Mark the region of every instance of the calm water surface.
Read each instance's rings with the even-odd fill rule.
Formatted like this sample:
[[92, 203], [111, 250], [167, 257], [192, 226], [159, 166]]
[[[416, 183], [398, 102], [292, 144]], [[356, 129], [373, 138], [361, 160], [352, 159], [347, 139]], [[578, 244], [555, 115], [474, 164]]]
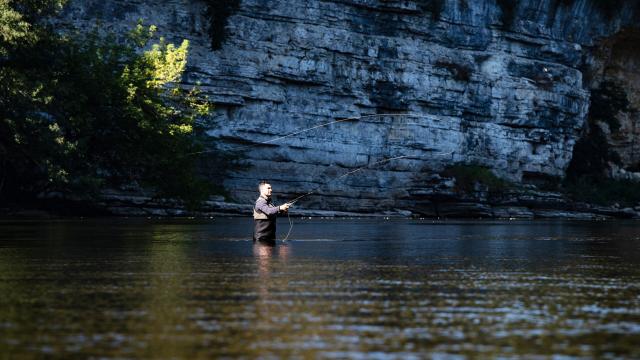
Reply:
[[[295, 220], [291, 240], [274, 248], [253, 245], [250, 240], [252, 220], [218, 218], [209, 220], [130, 220], [0, 221], [0, 352], [3, 358], [211, 358], [215, 357], [312, 358], [475, 358], [479, 357], [640, 358], [640, 222], [435, 222], [427, 220]], [[289, 229], [285, 219], [278, 225], [281, 236]]]

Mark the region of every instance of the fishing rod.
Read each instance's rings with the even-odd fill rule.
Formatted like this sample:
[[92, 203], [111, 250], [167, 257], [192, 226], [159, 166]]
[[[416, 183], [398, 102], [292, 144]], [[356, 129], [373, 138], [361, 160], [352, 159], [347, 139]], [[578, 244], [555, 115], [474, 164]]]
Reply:
[[[267, 140], [231, 149], [231, 151], [238, 151], [262, 145], [273, 143], [289, 137], [297, 135], [334, 124], [344, 122], [376, 117], [396, 117], [400, 116], [418, 118], [428, 118], [430, 117], [420, 114], [404, 113], [384, 113], [382, 114], [375, 114], [359, 116], [344, 118], [320, 124]], [[398, 159], [411, 157], [406, 155], [384, 159], [355, 169], [348, 172], [321, 185], [307, 193], [303, 194], [288, 202], [289, 206], [294, 204], [301, 199], [312, 194], [316, 193], [319, 189], [328, 184], [360, 171], [368, 167], [381, 164]], [[289, 214], [287, 211], [290, 227], [283, 241], [287, 241], [294, 225]], [[189, 153], [186, 155], [193, 155], [209, 153], [218, 151], [218, 149], [213, 150], [208, 150]], [[444, 153], [438, 155], [445, 155], [451, 153]]]
[[320, 185], [316, 188], [309, 192], [295, 198], [286, 203], [292, 205], [301, 199], [307, 196], [317, 192], [322, 187], [340, 179], [347, 176], [362, 170], [370, 166], [372, 166], [398, 159], [410, 157], [409, 155], [403, 155], [405, 156], [400, 156], [384, 159], [358, 168], [354, 170], [348, 172], [340, 176]]
[[[395, 160], [405, 158], [409, 158], [414, 156], [406, 155], [402, 155], [404, 156], [399, 156], [380, 160], [373, 163], [369, 164], [363, 166], [347, 172], [344, 174], [320, 185], [314, 189], [285, 203], [291, 206], [303, 198], [310, 195], [314, 194], [324, 186], [360, 171], [372, 166], [378, 165]], [[287, 212], [287, 215], [290, 227], [286, 235], [282, 241], [286, 242], [288, 239], [293, 227], [293, 223], [290, 216], [290, 212]], [[451, 154], [454, 152], [449, 152], [445, 153], [434, 154], [433, 156], [438, 156]]]
[[[317, 192], [322, 187], [347, 176], [362, 170], [370, 166], [380, 164], [391, 161], [397, 159], [409, 157], [405, 155], [381, 160], [358, 168], [354, 170], [348, 172], [342, 175], [320, 185], [314, 189], [286, 203], [291, 206], [301, 199], [312, 194]], [[286, 235], [282, 241], [285, 242], [287, 241], [290, 235], [293, 228], [293, 223], [290, 216], [290, 214], [287, 210], [287, 215], [290, 227]]]
[[[344, 118], [325, 123], [320, 124], [271, 139], [266, 141], [258, 142], [248, 145], [238, 147], [230, 150], [233, 151], [238, 151], [257, 146], [273, 143], [289, 137], [310, 131], [319, 128], [328, 126], [333, 124], [375, 117], [385, 117], [383, 116], [391, 117], [402, 116], [418, 118], [428, 118], [428, 116], [418, 114], [404, 113], [398, 114], [386, 113], [384, 114], [375, 114]], [[192, 155], [208, 153], [219, 151], [218, 148], [214, 150], [208, 150], [189, 153], [186, 155]]]

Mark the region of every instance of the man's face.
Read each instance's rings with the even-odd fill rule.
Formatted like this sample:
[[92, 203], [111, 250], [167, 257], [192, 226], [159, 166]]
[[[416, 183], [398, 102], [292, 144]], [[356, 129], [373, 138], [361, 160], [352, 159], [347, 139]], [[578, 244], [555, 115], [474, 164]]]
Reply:
[[262, 196], [266, 197], [270, 197], [272, 193], [272, 188], [270, 184], [263, 184], [260, 188], [260, 192]]

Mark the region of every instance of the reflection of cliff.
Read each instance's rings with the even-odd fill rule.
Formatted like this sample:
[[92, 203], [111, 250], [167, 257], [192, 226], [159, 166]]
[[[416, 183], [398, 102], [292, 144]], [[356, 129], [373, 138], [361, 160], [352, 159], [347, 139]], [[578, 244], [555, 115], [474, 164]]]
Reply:
[[[597, 81], [585, 71], [599, 60], [602, 39], [619, 36], [613, 45], [605, 67], [605, 76], [621, 80], [636, 103], [638, 86], [631, 75], [637, 65], [637, 52], [629, 50], [633, 36], [624, 41], [620, 31], [637, 20], [636, 2], [618, 2], [608, 7], [595, 0], [501, 1], [380, 1], [376, 0], [306, 1], [272, 1], [242, 0], [226, 20], [225, 36], [218, 50], [211, 50], [204, 1], [169, 0], [164, 2], [111, 0], [72, 1], [64, 16], [78, 25], [92, 24], [99, 17], [110, 29], [131, 26], [140, 16], [170, 39], [191, 39], [190, 67], [185, 83], [202, 82], [203, 90], [218, 106], [208, 134], [231, 146], [265, 140], [337, 118], [380, 113], [418, 113], [422, 118], [370, 118], [312, 131], [269, 146], [252, 148], [246, 155], [253, 167], [226, 180], [225, 184], [235, 199], [248, 202], [254, 198], [256, 180], [267, 177], [279, 184], [278, 190], [292, 195], [308, 191], [338, 173], [389, 156], [412, 156], [374, 170], [358, 173], [345, 182], [332, 185], [330, 196], [306, 198], [303, 206], [367, 211], [378, 205], [403, 206], [393, 199], [406, 198], [408, 188], [429, 188], [429, 184], [414, 175], [419, 168], [430, 174], [458, 161], [488, 166], [501, 176], [514, 180], [563, 176], [588, 116], [590, 89]], [[628, 164], [637, 163], [632, 136], [622, 135], [611, 140]], [[631, 118], [623, 121], [621, 134], [633, 134]], [[453, 153], [445, 158], [433, 155], [440, 151]]]

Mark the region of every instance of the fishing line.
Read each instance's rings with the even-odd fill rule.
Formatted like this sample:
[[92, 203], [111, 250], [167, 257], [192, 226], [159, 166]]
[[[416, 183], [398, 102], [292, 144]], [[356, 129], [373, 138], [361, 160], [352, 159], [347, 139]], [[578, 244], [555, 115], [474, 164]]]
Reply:
[[[347, 172], [344, 174], [320, 185], [314, 189], [306, 193], [295, 198], [287, 203], [291, 205], [295, 204], [296, 202], [305, 197], [315, 193], [319, 190], [324, 186], [360, 171], [371, 166], [373, 166], [385, 163], [394, 160], [413, 157], [409, 155], [402, 155], [404, 156], [399, 156], [380, 160], [363, 166]], [[287, 214], [290, 227], [286, 235], [282, 241], [286, 242], [288, 239], [293, 227], [293, 223], [290, 216], [290, 214], [287, 210]], [[435, 154], [432, 156], [436, 156], [452, 154], [454, 152], [444, 153]]]
[[[381, 160], [358, 168], [333, 179], [320, 185], [311, 191], [299, 196], [292, 200], [286, 203], [292, 205], [301, 199], [318, 191], [322, 187], [340, 179], [357, 172], [362, 170], [370, 166], [380, 164], [391, 161], [397, 159], [409, 157], [405, 155]], [[286, 235], [282, 241], [285, 242], [287, 241], [291, 232], [293, 228], [293, 223], [291, 219], [289, 211], [287, 211], [288, 218], [290, 227]]]
[[[384, 113], [382, 114], [376, 114], [359, 116], [344, 118], [320, 124], [268, 140], [234, 148], [230, 151], [238, 151], [262, 145], [273, 143], [289, 137], [297, 135], [334, 124], [344, 122], [375, 117], [396, 117], [400, 116], [418, 118], [430, 118], [427, 116], [418, 114], [406, 113]], [[405, 155], [384, 159], [358, 168], [350, 171], [340, 176], [320, 185], [316, 188], [309, 192], [297, 197], [288, 203], [292, 205], [301, 199], [314, 193], [324, 186], [360, 171], [368, 167], [385, 163], [393, 160], [410, 157], [409, 155]], [[293, 227], [293, 223], [289, 212], [287, 212], [288, 219], [290, 227], [286, 235], [282, 241], [286, 242], [288, 239]], [[193, 155], [209, 153], [219, 151], [219, 149], [211, 149], [213, 150], [208, 150], [189, 153], [186, 155]], [[438, 155], [445, 155], [451, 153], [435, 154]]]
[[[407, 114], [409, 113], [395, 114], [390, 113], [386, 114], [376, 114], [345, 118], [317, 125], [297, 131], [281, 136], [265, 141], [243, 146], [238, 147], [230, 150], [231, 151], [238, 151], [262, 145], [273, 143], [283, 139], [313, 130], [319, 128], [328, 126], [337, 123], [357, 120], [374, 117], [385, 117], [383, 116], [391, 117], [402, 116], [422, 118], [428, 118], [428, 116], [416, 114]], [[187, 153], [187, 155], [192, 155], [208, 153], [219, 151], [219, 149], [212, 150], [208, 150], [202, 151], [197, 152]]]
[[293, 204], [301, 199], [318, 191], [322, 187], [349, 175], [362, 170], [368, 167], [387, 162], [397, 159], [411, 157], [408, 155], [404, 155], [402, 156], [394, 157], [381, 160], [358, 168], [354, 170], [348, 172], [340, 176], [320, 185], [316, 188], [309, 192], [295, 198], [286, 203]]
[[283, 239], [282, 241], [285, 242], [287, 241], [291, 232], [293, 228], [293, 223], [291, 219], [289, 211], [287, 211], [287, 215], [289, 223], [289, 229], [286, 235]]

